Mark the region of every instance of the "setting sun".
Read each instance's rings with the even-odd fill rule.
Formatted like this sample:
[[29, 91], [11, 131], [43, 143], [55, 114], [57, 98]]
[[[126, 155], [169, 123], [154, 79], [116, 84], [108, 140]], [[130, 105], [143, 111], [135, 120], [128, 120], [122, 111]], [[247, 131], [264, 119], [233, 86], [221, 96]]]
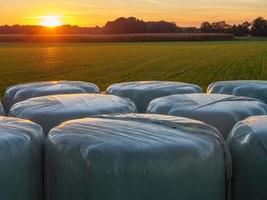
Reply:
[[59, 16], [44, 16], [40, 18], [42, 19], [41, 24], [43, 26], [50, 27], [54, 27], [62, 25], [62, 23]]

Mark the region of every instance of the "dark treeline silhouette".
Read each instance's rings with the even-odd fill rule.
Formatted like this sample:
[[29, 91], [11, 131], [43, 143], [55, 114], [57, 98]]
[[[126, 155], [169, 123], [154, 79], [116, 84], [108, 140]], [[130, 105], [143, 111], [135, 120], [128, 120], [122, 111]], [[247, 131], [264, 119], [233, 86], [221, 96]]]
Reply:
[[15, 25], [11, 26], [5, 25], [4, 26], [0, 26], [0, 34], [49, 34], [53, 33], [62, 34], [99, 34], [103, 33], [103, 32], [102, 28], [98, 27], [90, 28], [92, 27], [83, 27], [68, 25], [63, 25], [58, 27], [52, 28], [48, 28], [43, 26], [29, 25]]
[[122, 17], [112, 21], [107, 22], [105, 26], [101, 27], [82, 27], [70, 25], [63, 25], [58, 27], [52, 28], [45, 27], [41, 26], [27, 25], [16, 25], [10, 26], [6, 25], [0, 26], [0, 34], [56, 34], [121, 34], [148, 33], [215, 33], [229, 33], [233, 34], [237, 36], [244, 36], [248, 35], [264, 37], [267, 36], [267, 20], [261, 17], [259, 17], [252, 22], [245, 22], [241, 24], [233, 25], [228, 24], [224, 21], [209, 23], [211, 22], [203, 22], [200, 28], [192, 27], [179, 27], [173, 22], [160, 21], [158, 22], [146, 22], [133, 17], [126, 18]]
[[247, 21], [241, 24], [235, 25], [230, 25], [228, 24], [224, 21], [210, 23], [208, 22], [204, 22], [202, 23], [200, 28], [201, 32], [206, 33], [229, 33], [233, 34], [237, 36], [244, 36], [248, 35], [262, 37], [267, 37], [267, 20], [261, 17], [257, 17], [252, 23], [247, 22]]
[[178, 32], [178, 28], [175, 23], [172, 23], [163, 21], [155, 22], [145, 22], [142, 20], [137, 19], [133, 17], [126, 18], [120, 17], [122, 18], [119, 18], [114, 21], [110, 21], [103, 27], [104, 33], [113, 34], [121, 34], [142, 33], [173, 33]]

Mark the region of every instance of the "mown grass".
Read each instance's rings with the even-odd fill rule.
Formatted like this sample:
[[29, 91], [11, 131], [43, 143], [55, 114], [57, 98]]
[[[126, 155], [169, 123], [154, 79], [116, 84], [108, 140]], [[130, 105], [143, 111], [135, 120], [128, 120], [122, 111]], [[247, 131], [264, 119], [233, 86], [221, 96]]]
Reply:
[[25, 82], [53, 80], [78, 80], [87, 81], [95, 83], [103, 90], [109, 85], [113, 83], [119, 82], [141, 80], [164, 80], [179, 81], [199, 84], [205, 89], [210, 82], [222, 80], [243, 79], [267, 79], [267, 41], [242, 41], [209, 42], [172, 42], [150, 43], [95, 43], [61, 44], [33, 44], [29, 43], [13, 44], [0, 44], [0, 91], [2, 96], [6, 87], [12, 85]]

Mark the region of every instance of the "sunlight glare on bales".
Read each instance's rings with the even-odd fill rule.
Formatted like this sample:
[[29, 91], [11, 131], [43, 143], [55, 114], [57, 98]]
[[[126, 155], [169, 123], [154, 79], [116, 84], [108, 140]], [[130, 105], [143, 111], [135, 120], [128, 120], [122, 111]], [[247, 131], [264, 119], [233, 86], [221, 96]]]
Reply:
[[60, 17], [61, 16], [42, 16], [41, 19], [41, 24], [42, 26], [51, 27], [56, 27], [62, 25], [62, 23]]

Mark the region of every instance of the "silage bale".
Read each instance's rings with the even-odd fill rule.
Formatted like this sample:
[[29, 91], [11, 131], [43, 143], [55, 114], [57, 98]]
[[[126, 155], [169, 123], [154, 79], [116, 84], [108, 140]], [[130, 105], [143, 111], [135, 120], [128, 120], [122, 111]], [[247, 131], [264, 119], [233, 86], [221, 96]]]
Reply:
[[7, 114], [5, 112], [3, 106], [0, 102], [0, 116], [3, 116]]
[[225, 138], [226, 138], [229, 133], [233, 127], [237, 122], [246, 118], [250, 116], [257, 115], [265, 115], [267, 112], [267, 105], [264, 103], [256, 99], [247, 97], [239, 97], [230, 95], [212, 94], [187, 94], [183, 95], [175, 95], [159, 98], [152, 101], [148, 107], [147, 112], [149, 113], [166, 114], [178, 116], [186, 117], [202, 121], [211, 125], [217, 128]]
[[16, 103], [34, 97], [45, 96], [49, 95], [64, 94], [86, 93], [98, 93], [100, 92], [98, 87], [94, 84], [85, 82], [77, 81], [52, 81], [48, 82], [40, 82], [21, 84], [10, 87], [5, 92], [3, 100], [2, 100], [6, 113], [8, 113], [11, 107]]
[[232, 191], [232, 200], [267, 200], [267, 168], [266, 170], [267, 162], [267, 153], [266, 149], [267, 145], [267, 116], [255, 116], [246, 119], [238, 123], [233, 129], [227, 140], [228, 145], [232, 154], [233, 168]]
[[209, 199], [223, 200], [228, 197], [231, 172], [231, 166], [228, 152], [224, 140], [216, 129], [199, 121], [171, 116], [139, 114], [103, 116], [101, 118], [85, 118], [66, 122], [51, 130], [47, 138], [45, 156], [45, 164], [46, 194], [47, 200], [71, 200], [75, 199], [106, 200], [158, 200], [170, 200]]
[[43, 132], [40, 126], [29, 121], [20, 119], [4, 117], [0, 117], [0, 187], [0, 200], [42, 200], [42, 185], [42, 147], [44, 136]]
[[210, 93], [226, 94], [240, 96], [245, 96], [255, 98], [263, 101], [267, 104], [267, 81], [253, 81], [243, 80], [240, 80], [236, 81], [225, 81], [217, 82], [213, 83], [208, 86], [207, 92]]
[[135, 102], [138, 112], [142, 113], [146, 112], [147, 107], [152, 100], [160, 97], [167, 96], [175, 94], [179, 94], [198, 93], [202, 92], [202, 88], [197, 85], [177, 82], [152, 81], [141, 81], [139, 82], [130, 82], [114, 84], [108, 87], [107, 92], [109, 94], [111, 94], [123, 97], [128, 98]]
[[41, 125], [46, 133], [52, 128], [67, 120], [82, 118], [101, 114], [124, 113], [136, 112], [136, 108], [134, 104], [131, 100], [111, 95], [95, 94], [68, 94], [64, 95], [55, 95], [40, 97], [32, 98], [15, 104], [11, 109], [9, 115], [12, 116], [25, 119], [28, 119], [36, 123]]

